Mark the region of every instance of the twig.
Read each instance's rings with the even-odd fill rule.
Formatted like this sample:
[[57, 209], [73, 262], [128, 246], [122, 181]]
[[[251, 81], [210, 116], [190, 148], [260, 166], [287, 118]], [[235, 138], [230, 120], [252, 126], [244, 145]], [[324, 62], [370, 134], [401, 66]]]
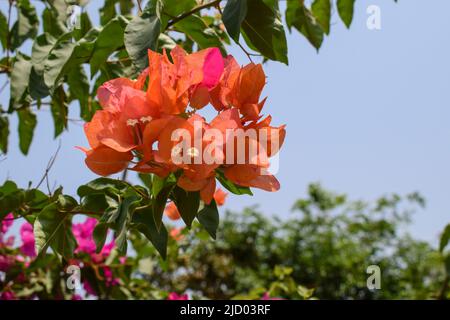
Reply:
[[50, 195], [51, 193], [48, 183], [48, 175], [51, 169], [54, 164], [61, 147], [61, 141], [59, 141], [58, 146], [58, 147], [55, 153], [50, 159], [46, 168], [45, 172], [43, 176], [39, 182], [36, 187], [37, 190], [46, 179], [47, 182], [47, 187]]
[[222, 0], [214, 0], [216, 1], [209, 2], [202, 5], [200, 5], [187, 12], [180, 15], [176, 17], [167, 23], [166, 29], [178, 22], [186, 18], [199, 11], [203, 9], [207, 9], [208, 8], [217, 6], [221, 1]]
[[[241, 49], [247, 56], [250, 62], [253, 63], [253, 61], [251, 57], [252, 55], [256, 55], [254, 54], [252, 54], [245, 49], [242, 44], [238, 41], [236, 41], [237, 44]], [[217, 4], [217, 7], [216, 5], [218, 12], [219, 10], [220, 15], [223, 15], [222, 9], [221, 9], [219, 4]]]
[[0, 93], [6, 88], [9, 83], [9, 81], [8, 79], [0, 89]]
[[141, 4], [141, 0], [137, 0], [138, 10], [139, 10], [139, 14], [142, 14], [142, 10], [143, 12]]

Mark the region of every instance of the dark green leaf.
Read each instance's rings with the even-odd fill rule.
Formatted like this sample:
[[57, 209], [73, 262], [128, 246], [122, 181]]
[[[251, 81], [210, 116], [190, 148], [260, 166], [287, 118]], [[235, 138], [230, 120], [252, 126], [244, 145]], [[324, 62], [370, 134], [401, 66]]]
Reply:
[[315, 0], [312, 5], [311, 8], [313, 14], [316, 19], [326, 34], [329, 34], [330, 30], [331, 10], [332, 5], [331, 0]]
[[127, 26], [125, 30], [125, 35], [124, 42], [128, 53], [136, 67], [141, 70], [148, 66], [148, 59], [147, 50], [150, 49], [156, 51], [158, 38], [161, 31], [161, 23], [159, 17], [160, 13], [155, 10], [147, 10], [140, 16], [135, 16]]
[[207, 231], [213, 239], [216, 239], [216, 234], [219, 223], [219, 214], [215, 200], [212, 200], [210, 204], [208, 205], [204, 204], [206, 205], [198, 212], [197, 218], [201, 224]]
[[89, 93], [90, 86], [89, 85], [89, 81], [85, 72], [83, 65], [78, 65], [73, 67], [68, 74], [67, 79], [67, 84], [69, 85], [70, 101], [77, 99], [79, 100], [80, 110], [80, 117], [86, 121], [90, 121], [93, 115], [97, 109], [93, 103], [91, 103], [91, 99]]
[[229, 35], [238, 43], [239, 39], [241, 25], [247, 14], [247, 0], [229, 0], [226, 4], [223, 13], [222, 19], [225, 26]]
[[91, 77], [93, 77], [99, 69], [105, 62], [107, 59], [114, 51], [123, 46], [124, 38], [124, 31], [127, 24], [126, 19], [121, 16], [118, 16], [106, 24], [99, 34], [95, 44], [91, 60], [90, 61], [91, 73]]
[[94, 194], [89, 194], [83, 197], [82, 201], [81, 202], [81, 207], [83, 211], [88, 212], [97, 213], [101, 213], [105, 212], [108, 207], [118, 206], [114, 199], [102, 193], [96, 193]]
[[19, 52], [18, 52], [14, 63], [13, 68], [11, 75], [11, 99], [13, 103], [17, 103], [21, 101], [27, 88], [31, 70], [31, 63], [30, 58], [26, 56]]
[[77, 208], [78, 204], [76, 200], [72, 197], [68, 195], [62, 195], [62, 194], [58, 196], [58, 200], [57, 205], [59, 210], [64, 211], [72, 211], [76, 206]]
[[56, 203], [52, 203], [44, 208], [38, 215], [35, 221], [34, 225], [35, 243], [37, 254], [40, 255], [44, 254], [49, 246], [57, 253], [62, 255], [64, 257], [69, 258], [73, 256], [73, 253], [76, 247], [76, 241], [73, 235], [72, 230], [71, 215], [66, 213], [59, 212], [58, 207]]
[[74, 28], [73, 33], [74, 37], [76, 40], [80, 40], [82, 38], [92, 29], [92, 25], [87, 12], [82, 12], [79, 18], [79, 24], [78, 26]]
[[6, 154], [8, 150], [8, 146], [9, 128], [9, 120], [7, 116], [1, 116], [0, 119], [0, 151]]
[[77, 194], [81, 197], [94, 193], [104, 192], [109, 191], [115, 194], [120, 193], [126, 190], [128, 186], [125, 182], [114, 179], [101, 177], [89, 182], [88, 184], [80, 186], [77, 191]]
[[44, 77], [45, 84], [51, 89], [58, 87], [63, 76], [67, 74], [71, 69], [73, 67], [90, 60], [94, 46], [98, 30], [92, 29], [84, 38], [77, 42], [71, 42], [71, 33], [66, 34], [59, 38], [57, 42], [52, 49], [45, 62]]
[[155, 223], [153, 216], [153, 212], [151, 207], [146, 207], [135, 211], [133, 217], [133, 222], [137, 230], [141, 232], [154, 246], [163, 258], [164, 260], [166, 257], [167, 246], [168, 238], [168, 234], [166, 229], [163, 225], [158, 228]]
[[164, 186], [158, 193], [154, 198], [152, 207], [153, 209], [153, 215], [154, 221], [158, 229], [161, 227], [162, 223], [162, 218], [164, 210], [166, 206], [169, 195], [173, 189], [175, 185], [172, 183], [166, 183]]
[[39, 22], [36, 12], [35, 8], [29, 0], [22, 0], [17, 2], [18, 17], [11, 31], [11, 40], [12, 49], [15, 49], [21, 46], [24, 42], [26, 40], [30, 38], [33, 39], [36, 35], [38, 30]]
[[23, 154], [28, 154], [29, 148], [31, 144], [33, 138], [34, 130], [37, 124], [36, 115], [32, 113], [29, 108], [25, 108], [17, 111], [19, 122], [18, 128], [19, 138], [19, 147]]
[[323, 32], [322, 28], [317, 21], [308, 8], [298, 2], [288, 2], [286, 13], [286, 18], [287, 24], [289, 28], [294, 27], [305, 36], [312, 45], [318, 50], [323, 42]]
[[133, 192], [127, 192], [122, 201], [117, 209], [119, 213], [114, 226], [115, 234], [115, 243], [117, 247], [118, 251], [120, 255], [125, 255], [127, 251], [127, 235], [130, 223], [135, 209], [139, 204], [140, 198]]
[[8, 29], [7, 20], [3, 13], [3, 12], [0, 11], [0, 43], [2, 46], [3, 50], [6, 50], [7, 46], [7, 41]]
[[347, 27], [348, 29], [352, 23], [354, 11], [354, 6], [355, 0], [337, 0], [337, 7], [338, 13], [341, 19]]
[[107, 224], [103, 222], [99, 222], [95, 227], [93, 231], [93, 238], [96, 245], [96, 253], [100, 253], [104, 246], [106, 241], [108, 230], [108, 224]]
[[181, 216], [181, 217], [188, 227], [190, 228], [192, 223], [196, 216], [199, 208], [200, 202], [200, 196], [199, 192], [191, 192], [187, 191], [177, 186], [173, 190], [172, 199], [176, 205]]
[[67, 122], [68, 106], [66, 100], [66, 96], [64, 90], [61, 85], [54, 93], [52, 97], [51, 106], [51, 111], [54, 123], [54, 129], [55, 127], [54, 136], [55, 138], [60, 135], [67, 126]]
[[225, 51], [222, 42], [217, 34], [213, 29], [208, 27], [199, 15], [192, 15], [181, 20], [174, 25], [176, 29], [186, 34], [190, 38], [198, 44], [201, 49], [212, 47], [219, 47], [224, 54]]
[[440, 240], [439, 249], [442, 253], [450, 241], [450, 224], [448, 224], [445, 228], [442, 234]]
[[242, 28], [245, 35], [244, 38], [250, 47], [255, 48], [268, 59], [279, 61], [288, 64], [286, 36], [284, 30], [277, 4], [277, 2], [273, 2], [273, 6], [269, 6], [265, 1], [257, 0], [247, 0], [247, 15], [242, 24]]
[[14, 211], [20, 207], [23, 203], [25, 199], [25, 194], [22, 190], [18, 189], [16, 184], [11, 181], [6, 181], [0, 188], [0, 220], [4, 218], [7, 214]]

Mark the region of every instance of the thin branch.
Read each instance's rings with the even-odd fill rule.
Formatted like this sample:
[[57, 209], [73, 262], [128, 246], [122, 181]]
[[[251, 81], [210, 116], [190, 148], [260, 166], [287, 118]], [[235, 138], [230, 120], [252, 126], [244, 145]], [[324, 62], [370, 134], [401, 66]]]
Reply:
[[39, 182], [36, 187], [37, 190], [46, 179], [47, 182], [47, 187], [50, 195], [51, 193], [48, 183], [48, 175], [50, 171], [56, 160], [56, 159], [61, 147], [61, 141], [59, 141], [58, 146], [58, 147], [55, 153], [50, 159], [46, 168], [45, 172], [43, 176]]
[[142, 11], [142, 9], [141, 0], [137, 0], [138, 10], [139, 10], [139, 14], [142, 14], [143, 9]]
[[214, 1], [203, 4], [196, 7], [191, 10], [176, 17], [167, 23], [166, 29], [178, 22], [186, 18], [203, 9], [206, 9], [211, 7], [215, 7], [222, 1], [220, 0], [214, 0]]
[[[246, 55], [251, 63], [253, 63], [253, 61], [251, 57], [252, 55], [257, 56], [257, 55], [251, 53], [246, 50], [242, 44], [238, 41], [236, 41], [237, 44]], [[216, 5], [218, 6], [216, 6], [221, 16], [223, 15], [222, 9], [221, 9], [219, 4]]]

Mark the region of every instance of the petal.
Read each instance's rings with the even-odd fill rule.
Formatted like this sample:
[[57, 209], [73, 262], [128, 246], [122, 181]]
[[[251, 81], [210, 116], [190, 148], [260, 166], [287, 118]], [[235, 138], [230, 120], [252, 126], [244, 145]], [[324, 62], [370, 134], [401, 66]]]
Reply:
[[216, 201], [217, 206], [221, 206], [224, 205], [226, 197], [228, 196], [228, 193], [224, 192], [221, 188], [218, 188], [215, 192], [213, 198], [214, 196], [215, 203]]
[[206, 185], [200, 191], [200, 196], [202, 200], [204, 203], [209, 205], [211, 202], [214, 196], [214, 192], [216, 188], [216, 182], [215, 177], [210, 177], [212, 178], [209, 178]]
[[120, 100], [121, 92], [124, 87], [129, 87], [133, 88], [135, 85], [135, 81], [127, 78], [118, 78], [109, 81], [100, 86], [97, 91], [97, 95], [99, 102], [103, 109], [107, 109], [111, 111], [116, 111], [120, 110]]
[[86, 154], [87, 156], [85, 160], [86, 165], [95, 173], [100, 175], [105, 176], [119, 172], [123, 170], [127, 167], [129, 162], [134, 158], [131, 152], [124, 152], [126, 153], [119, 152], [107, 147], [102, 146], [95, 149], [88, 150]]
[[180, 219], [181, 217], [179, 212], [174, 202], [170, 202], [166, 207], [164, 211], [164, 214], [171, 220], [175, 221]]
[[199, 191], [205, 187], [207, 185], [208, 181], [207, 179], [202, 180], [194, 181], [190, 179], [187, 176], [183, 175], [178, 179], [177, 184], [178, 186], [187, 191]]
[[218, 83], [221, 77], [224, 70], [224, 61], [221, 53], [218, 48], [209, 48], [211, 49], [206, 49], [207, 51], [204, 61], [203, 66], [203, 77], [202, 84], [209, 89], [215, 87]]

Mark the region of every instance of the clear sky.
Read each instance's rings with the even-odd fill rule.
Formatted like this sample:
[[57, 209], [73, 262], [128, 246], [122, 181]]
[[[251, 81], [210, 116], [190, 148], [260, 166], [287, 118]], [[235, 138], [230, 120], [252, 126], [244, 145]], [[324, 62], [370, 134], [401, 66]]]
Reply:
[[[264, 93], [269, 97], [264, 110], [272, 115], [274, 124], [287, 124], [287, 137], [281, 153], [280, 169], [277, 175], [282, 187], [278, 193], [256, 192], [254, 196], [229, 196], [226, 208], [238, 210], [249, 205], [258, 204], [264, 213], [287, 217], [295, 200], [304, 195], [308, 183], [318, 181], [326, 188], [349, 194], [352, 199], [361, 198], [371, 200], [390, 192], [405, 194], [415, 190], [420, 192], [427, 198], [427, 209], [415, 215], [411, 231], [417, 237], [435, 242], [439, 233], [450, 220], [450, 61], [450, 18], [450, 2], [446, 0], [425, 1], [421, 0], [400, 1], [397, 5], [391, 0], [357, 0], [354, 21], [349, 31], [334, 14], [332, 31], [318, 54], [295, 30], [288, 38], [290, 65], [286, 66], [276, 62], [270, 62], [265, 65], [268, 82]], [[51, 182], [63, 185], [66, 193], [75, 194], [77, 186], [96, 177], [84, 166], [84, 155], [73, 146], [87, 145], [81, 126], [71, 123], [68, 131], [53, 141], [53, 124], [49, 110], [39, 111], [38, 125], [28, 157], [21, 155], [18, 148], [17, 119], [13, 116], [10, 140], [10, 150], [5, 161], [0, 162], [0, 182], [9, 177], [25, 187], [30, 180], [36, 183], [42, 175], [50, 157], [55, 151], [60, 139], [62, 148], [50, 175]], [[367, 5], [376, 4], [381, 8], [382, 30], [372, 32], [366, 28]], [[230, 51], [243, 64], [249, 60], [234, 46]], [[7, 106], [8, 90], [4, 90], [0, 97], [0, 103]], [[100, 1], [92, 1], [88, 9], [93, 15]], [[71, 117], [78, 118], [78, 106], [73, 105], [70, 112]]]

